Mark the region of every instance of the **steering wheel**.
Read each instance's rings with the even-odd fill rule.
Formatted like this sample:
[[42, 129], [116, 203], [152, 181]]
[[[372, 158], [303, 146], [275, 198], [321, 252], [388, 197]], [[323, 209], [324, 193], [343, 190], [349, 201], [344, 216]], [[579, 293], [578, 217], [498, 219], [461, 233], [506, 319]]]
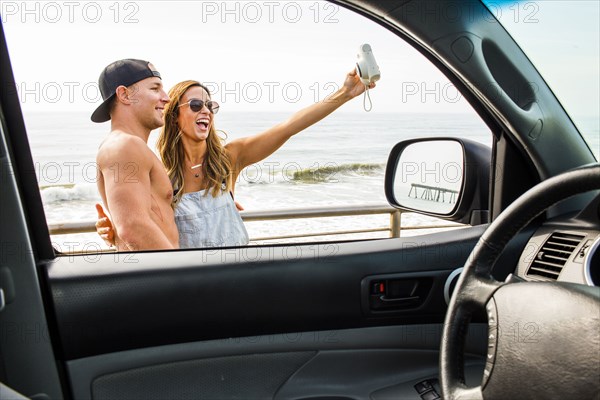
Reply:
[[[506, 398], [533, 399], [595, 399], [600, 397], [600, 288], [560, 282], [499, 282], [491, 276], [492, 267], [507, 244], [520, 230], [549, 207], [571, 196], [600, 188], [600, 163], [564, 173], [546, 180], [529, 190], [507, 208], [488, 228], [478, 242], [465, 265], [448, 307], [442, 336], [440, 360], [440, 383], [444, 399], [502, 399]], [[488, 350], [483, 379], [480, 386], [471, 389], [465, 385], [463, 355], [468, 324], [473, 313], [486, 311], [488, 318]]]

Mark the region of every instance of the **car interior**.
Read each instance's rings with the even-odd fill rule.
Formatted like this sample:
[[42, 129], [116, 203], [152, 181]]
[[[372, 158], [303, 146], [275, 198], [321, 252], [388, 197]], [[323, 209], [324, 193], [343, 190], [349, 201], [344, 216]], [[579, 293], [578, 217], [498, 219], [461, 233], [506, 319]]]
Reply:
[[[492, 147], [453, 135], [405, 139], [389, 149], [384, 186], [386, 199], [393, 207], [464, 224], [463, 228], [411, 237], [264, 245], [228, 248], [62, 255], [52, 246], [11, 60], [3, 26], [1, 35], [0, 151], [2, 184], [0, 194], [0, 399], [346, 399], [600, 399], [600, 165], [578, 128], [527, 55], [493, 15], [491, 7], [479, 1], [335, 0], [331, 3], [379, 25], [420, 53], [455, 86], [492, 133]], [[402, 196], [405, 160], [439, 144], [456, 146], [462, 178], [455, 188], [435, 196], [456, 196], [451, 211], [428, 210]]]

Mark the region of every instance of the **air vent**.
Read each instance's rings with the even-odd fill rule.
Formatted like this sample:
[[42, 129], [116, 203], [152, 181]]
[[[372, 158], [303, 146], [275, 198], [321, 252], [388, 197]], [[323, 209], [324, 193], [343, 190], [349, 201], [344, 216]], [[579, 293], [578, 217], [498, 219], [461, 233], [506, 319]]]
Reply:
[[557, 280], [564, 265], [585, 236], [579, 235], [555, 232], [549, 238], [544, 244], [529, 267], [527, 275], [546, 280]]

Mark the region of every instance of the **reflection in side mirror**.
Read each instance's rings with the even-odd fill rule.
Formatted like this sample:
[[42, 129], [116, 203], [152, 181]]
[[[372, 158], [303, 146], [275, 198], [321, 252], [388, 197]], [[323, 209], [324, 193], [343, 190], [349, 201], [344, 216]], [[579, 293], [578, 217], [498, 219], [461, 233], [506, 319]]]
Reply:
[[436, 214], [445, 215], [451, 214], [457, 206], [463, 184], [464, 176], [463, 172], [464, 160], [463, 147], [459, 142], [451, 140], [430, 141], [417, 142], [407, 145], [400, 154], [396, 167], [393, 185], [393, 196], [400, 207]]
[[417, 138], [399, 142], [391, 150], [386, 170], [385, 183], [385, 191], [388, 202], [394, 207], [465, 224], [475, 225], [488, 223], [490, 184], [491, 147], [477, 142], [462, 138]]

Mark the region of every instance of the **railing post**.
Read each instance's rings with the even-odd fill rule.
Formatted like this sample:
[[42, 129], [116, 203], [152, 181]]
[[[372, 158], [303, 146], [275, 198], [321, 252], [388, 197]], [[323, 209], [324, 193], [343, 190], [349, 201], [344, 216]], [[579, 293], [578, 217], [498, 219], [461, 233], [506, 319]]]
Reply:
[[401, 234], [401, 217], [402, 211], [400, 210], [395, 210], [390, 213], [390, 237], [395, 238], [399, 238]]

